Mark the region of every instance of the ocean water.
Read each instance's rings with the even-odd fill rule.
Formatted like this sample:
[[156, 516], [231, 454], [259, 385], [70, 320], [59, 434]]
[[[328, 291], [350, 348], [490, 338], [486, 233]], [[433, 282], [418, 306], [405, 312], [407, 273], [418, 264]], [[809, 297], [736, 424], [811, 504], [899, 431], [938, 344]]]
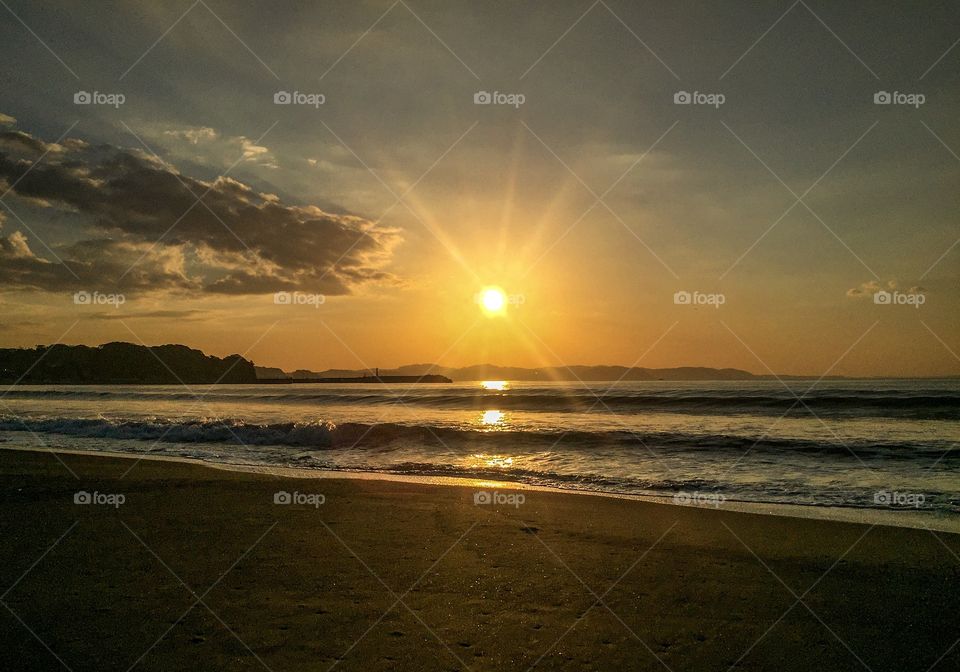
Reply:
[[221, 463], [416, 475], [466, 477], [608, 493], [668, 496], [683, 501], [730, 501], [875, 508], [914, 508], [949, 516], [960, 515], [960, 381], [838, 381], [687, 382], [553, 383], [495, 381], [432, 385], [316, 384], [218, 386], [21, 386], [0, 388], [0, 446], [170, 455]]

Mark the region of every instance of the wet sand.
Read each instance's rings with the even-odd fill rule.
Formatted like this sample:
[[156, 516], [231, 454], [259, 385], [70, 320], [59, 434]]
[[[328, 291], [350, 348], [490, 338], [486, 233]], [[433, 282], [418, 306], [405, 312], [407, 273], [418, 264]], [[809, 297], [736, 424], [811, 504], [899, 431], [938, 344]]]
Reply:
[[[9, 669], [134, 670], [437, 670], [618, 669], [657, 670], [960, 670], [956, 612], [960, 602], [960, 536], [941, 532], [682, 507], [601, 497], [525, 491], [522, 504], [508, 498], [517, 492], [479, 484], [460, 487], [373, 480], [303, 479], [235, 472], [175, 462], [61, 454], [1, 450], [0, 641]], [[475, 504], [475, 493], [497, 490], [501, 503]], [[96, 493], [101, 503], [76, 504], [77, 492]], [[275, 504], [276, 492], [290, 493], [293, 504]]]

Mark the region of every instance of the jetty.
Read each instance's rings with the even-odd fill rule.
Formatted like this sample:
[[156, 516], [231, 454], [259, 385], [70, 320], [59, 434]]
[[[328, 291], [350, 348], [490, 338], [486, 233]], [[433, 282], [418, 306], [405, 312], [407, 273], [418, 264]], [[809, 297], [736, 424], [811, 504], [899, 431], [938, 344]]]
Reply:
[[442, 375], [432, 374], [427, 374], [419, 376], [389, 375], [380, 376], [378, 372], [372, 375], [368, 375], [349, 377], [286, 378], [263, 378], [255, 381], [259, 384], [287, 384], [300, 383], [321, 384], [325, 383], [368, 384], [391, 384], [414, 383], [453, 383], [452, 379]]

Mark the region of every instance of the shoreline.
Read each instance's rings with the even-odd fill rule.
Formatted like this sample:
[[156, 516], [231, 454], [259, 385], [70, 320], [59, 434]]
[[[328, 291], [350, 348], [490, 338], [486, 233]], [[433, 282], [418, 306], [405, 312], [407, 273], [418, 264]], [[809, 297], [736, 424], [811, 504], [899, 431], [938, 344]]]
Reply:
[[481, 478], [472, 479], [464, 476], [436, 476], [383, 472], [318, 469], [219, 462], [180, 456], [105, 451], [48, 449], [31, 447], [7, 447], [0, 443], [0, 451], [51, 453], [82, 456], [181, 463], [231, 472], [266, 475], [298, 479], [361, 480], [395, 482], [452, 487], [496, 488], [500, 489], [598, 497], [696, 509], [719, 510], [768, 516], [874, 525], [960, 534], [960, 515], [953, 516], [939, 512], [907, 509], [897, 510], [867, 508], [755, 502], [727, 499], [717, 506], [679, 503], [669, 496], [609, 492], [563, 488]]

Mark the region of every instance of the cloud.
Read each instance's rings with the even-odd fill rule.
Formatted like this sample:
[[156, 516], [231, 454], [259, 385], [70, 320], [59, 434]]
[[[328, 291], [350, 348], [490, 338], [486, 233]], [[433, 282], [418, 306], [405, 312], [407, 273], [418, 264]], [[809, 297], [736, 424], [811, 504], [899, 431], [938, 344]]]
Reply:
[[43, 151], [58, 152], [64, 150], [61, 146], [55, 143], [45, 143], [42, 141], [34, 138], [29, 134], [19, 131], [8, 131], [0, 133], [0, 151], [8, 152], [15, 156], [22, 158], [30, 157], [35, 159], [45, 152]]
[[[284, 205], [276, 195], [259, 193], [247, 184], [225, 176], [209, 182], [180, 174], [172, 165], [137, 150], [67, 140], [56, 146], [19, 131], [0, 132], [0, 184], [15, 185], [12, 191], [17, 197], [78, 216], [84, 221], [83, 240], [66, 244], [47, 243], [63, 263], [37, 253], [42, 248], [18, 230], [0, 237], [0, 286], [55, 291], [102, 288], [149, 291], [171, 290], [218, 294], [253, 294], [295, 289], [332, 295], [347, 294], [365, 282], [394, 281], [384, 268], [400, 238], [398, 232], [356, 216], [332, 214], [314, 206]], [[266, 149], [250, 142], [243, 155], [262, 156]], [[46, 150], [44, 160], [33, 163]]]
[[14, 117], [1, 113], [0, 114], [0, 125], [11, 125], [16, 123], [16, 119]]
[[867, 282], [862, 283], [858, 286], [847, 290], [846, 296], [853, 299], [871, 297], [877, 292], [885, 289], [892, 290], [896, 288], [897, 284], [896, 280], [888, 280], [885, 286], [875, 279]]
[[174, 157], [200, 163], [212, 162], [229, 167], [237, 162], [246, 163], [268, 168], [278, 168], [278, 162], [270, 149], [244, 136], [224, 136], [212, 127], [194, 126], [179, 128], [164, 128], [161, 132], [156, 125], [145, 124], [146, 136], [161, 139], [165, 148]]
[[[858, 286], [847, 290], [846, 296], [853, 299], [868, 298], [881, 291], [893, 291], [899, 288], [899, 282], [895, 279], [891, 279], [885, 283], [875, 280], [862, 283]], [[904, 293], [911, 294], [924, 294], [928, 291], [923, 286], [912, 286]]]
[[136, 244], [106, 239], [85, 240], [60, 249], [58, 254], [59, 260], [49, 260], [36, 254], [21, 231], [15, 231], [7, 236], [0, 236], [0, 287], [15, 289], [31, 289], [51, 292], [119, 288], [129, 291], [178, 290], [199, 292], [203, 290], [202, 281], [187, 276], [183, 269], [183, 251], [165, 246], [153, 251], [147, 243]]
[[191, 144], [196, 145], [217, 139], [219, 136], [215, 129], [207, 127], [189, 127], [184, 129], [166, 130], [162, 133], [166, 136], [181, 140], [185, 140]]

